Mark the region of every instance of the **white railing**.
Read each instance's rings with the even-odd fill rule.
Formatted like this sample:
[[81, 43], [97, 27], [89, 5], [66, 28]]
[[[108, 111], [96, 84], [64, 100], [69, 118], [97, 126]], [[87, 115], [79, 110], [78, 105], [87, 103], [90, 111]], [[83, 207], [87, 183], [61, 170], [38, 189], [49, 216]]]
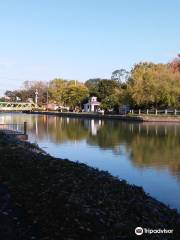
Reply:
[[140, 109], [136, 110], [132, 109], [130, 110], [130, 114], [136, 114], [140, 115], [143, 114], [150, 115], [148, 114], [157, 115], [180, 115], [180, 110], [174, 109], [173, 110], [169, 109], [162, 110], [160, 109], [152, 109], [154, 110], [148, 109]]

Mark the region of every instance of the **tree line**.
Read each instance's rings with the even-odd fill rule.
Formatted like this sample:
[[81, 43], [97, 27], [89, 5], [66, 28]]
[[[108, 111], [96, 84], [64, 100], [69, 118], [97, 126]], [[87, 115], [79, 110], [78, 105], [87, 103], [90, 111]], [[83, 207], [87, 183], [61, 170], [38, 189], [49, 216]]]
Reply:
[[83, 104], [86, 103], [91, 96], [96, 96], [101, 103], [101, 108], [107, 111], [111, 109], [111, 110], [117, 111], [121, 105], [128, 105], [133, 108], [180, 108], [180, 54], [173, 61], [167, 64], [159, 64], [148, 62], [142, 62], [134, 65], [131, 71], [129, 72], [124, 69], [118, 69], [112, 72], [111, 79], [106, 79], [96, 78], [87, 80], [83, 83], [76, 80], [67, 80], [58, 78], [54, 79], [49, 82], [37, 81], [25, 81], [23, 86], [20, 90], [10, 91], [11, 90], [6, 91], [5, 96], [1, 101], [20, 101], [24, 102], [29, 101], [34, 101], [36, 89], [38, 92], [38, 105], [41, 106], [47, 103], [55, 103], [62, 106], [67, 106], [74, 110], [77, 107], [82, 110]]

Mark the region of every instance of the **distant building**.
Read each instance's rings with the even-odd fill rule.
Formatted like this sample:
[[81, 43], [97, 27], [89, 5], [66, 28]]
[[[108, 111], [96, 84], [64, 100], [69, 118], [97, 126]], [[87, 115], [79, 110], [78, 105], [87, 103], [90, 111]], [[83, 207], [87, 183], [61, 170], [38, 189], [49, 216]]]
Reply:
[[93, 97], [95, 96], [91, 97], [88, 103], [84, 104], [84, 111], [87, 112], [98, 112], [98, 111], [100, 108], [100, 102], [97, 101], [97, 97]]
[[58, 110], [59, 107], [57, 107], [59, 106], [54, 103], [49, 103], [46, 105], [46, 109], [51, 111], [55, 111]]
[[69, 112], [70, 108], [71, 107], [59, 106], [59, 111], [62, 112]]
[[33, 98], [28, 98], [27, 101], [28, 102], [30, 103], [34, 103]]

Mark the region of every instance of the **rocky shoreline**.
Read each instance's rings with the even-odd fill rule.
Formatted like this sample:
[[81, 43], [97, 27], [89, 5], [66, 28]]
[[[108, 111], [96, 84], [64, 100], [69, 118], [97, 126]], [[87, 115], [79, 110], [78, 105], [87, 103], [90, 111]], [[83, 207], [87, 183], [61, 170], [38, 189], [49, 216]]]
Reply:
[[[103, 171], [98, 170], [79, 163], [75, 163], [68, 160], [55, 158], [45, 153], [35, 145], [25, 142], [20, 141], [11, 136], [0, 133], [0, 223], [4, 222], [0, 227], [0, 239], [3, 240], [25, 240], [31, 239], [54, 240], [122, 240], [145, 239], [176, 240], [180, 239], [180, 215], [174, 210], [147, 195], [142, 188], [127, 184], [124, 180], [120, 180]], [[144, 234], [140, 236], [136, 236], [134, 232], [136, 226], [149, 229], [174, 229], [173, 234]], [[6, 204], [6, 209], [1, 212], [8, 195], [11, 200], [12, 204]], [[5, 231], [10, 234], [5, 236]], [[6, 215], [6, 221], [3, 220]]]

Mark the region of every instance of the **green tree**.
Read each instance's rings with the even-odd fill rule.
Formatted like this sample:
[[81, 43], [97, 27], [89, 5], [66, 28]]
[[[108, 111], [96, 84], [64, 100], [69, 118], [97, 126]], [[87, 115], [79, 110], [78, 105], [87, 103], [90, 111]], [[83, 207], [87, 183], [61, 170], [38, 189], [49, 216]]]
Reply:
[[81, 106], [84, 100], [88, 99], [89, 95], [89, 92], [87, 87], [82, 84], [78, 84], [76, 85], [67, 85], [66, 88], [65, 87], [62, 94], [62, 98], [65, 105], [71, 107], [73, 109], [78, 106], [79, 107], [81, 108]]
[[97, 87], [98, 97], [101, 101], [105, 99], [107, 97], [114, 94], [116, 90], [117, 89], [121, 86], [115, 81], [114, 80], [102, 79], [103, 80], [99, 81]]
[[49, 87], [50, 100], [56, 102], [57, 104], [64, 105], [63, 94], [68, 84], [68, 81], [63, 79], [55, 79], [51, 81]]
[[105, 110], [105, 111], [114, 110], [112, 111], [116, 110], [115, 111], [118, 109], [119, 105], [119, 100], [117, 95], [110, 95], [108, 96], [104, 99], [102, 100], [101, 104], [101, 108]]
[[130, 100], [134, 106], [139, 107], [179, 107], [180, 85], [180, 74], [172, 71], [172, 69], [169, 64], [158, 64], [148, 63], [140, 63], [136, 65], [131, 72], [131, 77], [128, 83], [128, 93], [130, 97]]
[[93, 78], [95, 79], [90, 79], [85, 82], [85, 86], [89, 89], [89, 92], [90, 96], [98, 96], [98, 87], [97, 89], [98, 83], [102, 80], [99, 78]]

